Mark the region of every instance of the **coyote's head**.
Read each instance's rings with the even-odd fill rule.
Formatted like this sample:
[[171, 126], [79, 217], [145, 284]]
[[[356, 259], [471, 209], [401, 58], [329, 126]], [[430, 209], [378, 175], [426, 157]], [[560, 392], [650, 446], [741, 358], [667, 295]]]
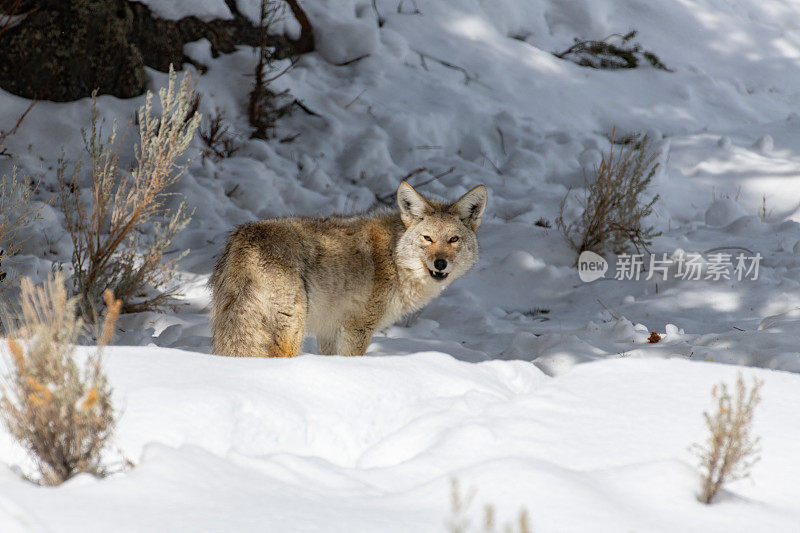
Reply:
[[478, 259], [478, 247], [475, 231], [479, 226], [486, 206], [487, 196], [486, 188], [482, 185], [476, 186], [453, 204], [449, 204], [428, 200], [418, 193], [406, 182], [402, 182], [398, 188], [397, 199], [401, 217], [406, 229], [398, 244], [395, 256], [398, 265], [412, 270], [439, 283], [446, 284], [468, 271]]

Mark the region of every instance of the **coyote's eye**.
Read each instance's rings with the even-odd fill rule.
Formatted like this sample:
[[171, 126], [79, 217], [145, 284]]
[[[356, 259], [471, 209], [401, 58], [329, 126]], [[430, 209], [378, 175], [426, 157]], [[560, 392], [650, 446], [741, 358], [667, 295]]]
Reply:
[[429, 242], [433, 242], [433, 241], [431, 237], [427, 235], [424, 235], [422, 236], [424, 240]]
[[459, 237], [458, 236], [454, 236], [449, 239], [450, 244], [451, 243], [454, 243], [458, 241], [459, 239]]

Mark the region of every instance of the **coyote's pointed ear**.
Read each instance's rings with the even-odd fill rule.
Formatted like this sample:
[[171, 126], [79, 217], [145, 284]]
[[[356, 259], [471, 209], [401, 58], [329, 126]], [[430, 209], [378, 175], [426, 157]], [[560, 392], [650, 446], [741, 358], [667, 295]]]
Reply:
[[477, 230], [481, 223], [481, 219], [486, 207], [487, 199], [487, 192], [484, 185], [478, 185], [464, 195], [450, 207], [450, 212], [456, 216], [468, 227], [473, 231]]
[[400, 185], [397, 192], [397, 201], [400, 211], [401, 218], [406, 227], [408, 227], [422, 220], [425, 216], [433, 213], [433, 209], [428, 203], [423, 196], [418, 193], [407, 183], [404, 180]]

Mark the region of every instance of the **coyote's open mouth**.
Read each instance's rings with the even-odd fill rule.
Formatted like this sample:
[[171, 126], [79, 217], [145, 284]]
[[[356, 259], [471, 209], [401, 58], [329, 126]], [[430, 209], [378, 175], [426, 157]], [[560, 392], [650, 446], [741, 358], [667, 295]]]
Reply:
[[438, 281], [441, 281], [447, 278], [448, 274], [448, 273], [436, 271], [435, 273], [434, 271], [429, 269], [429, 274], [430, 272], [431, 277]]

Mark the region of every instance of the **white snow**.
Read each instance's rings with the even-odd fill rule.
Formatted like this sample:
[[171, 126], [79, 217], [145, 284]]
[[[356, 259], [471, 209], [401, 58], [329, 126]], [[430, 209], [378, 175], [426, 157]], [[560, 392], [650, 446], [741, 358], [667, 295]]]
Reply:
[[747, 213], [741, 205], [731, 198], [722, 198], [711, 204], [705, 214], [705, 221], [708, 226], [725, 226], [737, 220], [741, 217], [747, 216]]
[[194, 16], [204, 21], [208, 21], [216, 19], [229, 19], [233, 17], [231, 12], [224, 0], [134, 0], [132, 1], [147, 5], [156, 17], [169, 20], [178, 20], [185, 17]]
[[[795, 408], [800, 398], [796, 375], [764, 370], [746, 370], [745, 377], [764, 379], [764, 397], [754, 429], [762, 438], [763, 460], [754, 467], [752, 479], [735, 482], [716, 505], [708, 507], [696, 502], [697, 478], [688, 445], [706, 438], [700, 410], [709, 407], [709, 389], [719, 380], [735, 381], [736, 367], [661, 358], [623, 358], [584, 365], [553, 379], [522, 360], [464, 363], [440, 353], [360, 358], [304, 356], [294, 360], [236, 360], [174, 350], [132, 347], [110, 349], [105, 364], [124, 409], [114, 442], [137, 467], [102, 480], [82, 476], [53, 491], [35, 487], [8, 470], [0, 473], [0, 523], [28, 531], [398, 531], [442, 531], [449, 516], [449, 482], [455, 476], [464, 489], [477, 489], [476, 503], [470, 513], [479, 523], [483, 502], [496, 505], [499, 519], [512, 519], [520, 508], [527, 508], [534, 531], [750, 531], [792, 531], [800, 519], [798, 508], [800, 465], [794, 458], [798, 429]], [[21, 462], [23, 458], [9, 442], [0, 442], [0, 455]]]
[[[277, 123], [273, 141], [250, 140], [245, 109], [257, 55], [247, 47], [213, 59], [207, 40], [189, 44], [185, 53], [209, 69], [198, 80], [203, 114], [222, 109], [244, 144], [234, 156], [217, 163], [196, 157], [176, 188], [197, 211], [190, 225], [175, 239], [174, 250], [192, 250], [179, 264], [186, 305], [174, 313], [123, 316], [116, 344], [105, 358], [122, 412], [115, 445], [138, 466], [100, 481], [82, 476], [57, 489], [41, 489], [20, 480], [14, 469], [31, 466], [6, 433], [0, 433], [0, 530], [443, 531], [450, 477], [478, 490], [474, 513], [493, 502], [504, 519], [527, 506], [534, 531], [796, 531], [800, 518], [797, 406], [800, 381], [800, 92], [797, 87], [800, 52], [800, 3], [776, 0], [563, 1], [379, 0], [374, 4], [384, 24], [378, 27], [372, 1], [306, 0], [302, 4], [316, 29], [318, 49], [273, 83], [320, 116], [297, 110]], [[291, 361], [223, 359], [209, 356], [207, 278], [232, 226], [258, 218], [293, 214], [324, 215], [368, 209], [395, 190], [399, 179], [420, 168], [411, 185], [443, 176], [419, 189], [426, 194], [453, 199], [481, 182], [489, 189], [489, 207], [479, 232], [481, 262], [420, 313], [375, 335], [364, 359], [306, 356]], [[648, 223], [663, 233], [651, 246], [658, 258], [745, 252], [763, 256], [757, 279], [676, 280], [677, 264], [669, 265], [670, 279], [616, 280], [612, 254], [606, 278], [582, 284], [574, 265], [575, 255], [552, 224], [569, 190], [565, 216], [578, 217], [586, 179], [610, 147], [608, 136], [615, 125], [617, 138], [646, 131], [661, 153], [650, 193], [661, 196]], [[694, 499], [698, 483], [687, 446], [704, 438], [703, 416], [712, 383], [734, 380], [738, 371], [764, 379], [764, 401], [754, 418], [764, 451], [751, 479], [732, 484], [722, 502], [707, 508]], [[63, 150], [75, 160], [90, 109], [87, 99], [67, 104], [39, 102], [7, 145], [14, 158], [0, 158], [0, 173], [16, 167], [42, 182], [35, 198], [47, 202], [55, 191], [54, 167]], [[638, 42], [671, 69], [593, 70], [553, 57], [579, 39], [598, 39], [636, 29]], [[40, 280], [61, 264], [68, 270], [72, 248], [60, 212], [50, 203], [25, 234], [14, 269]], [[230, 17], [225, 1], [146, 1], [161, 16]], [[143, 98], [123, 101], [103, 95], [97, 105], [106, 119], [128, 124]], [[0, 117], [17, 117], [29, 103], [0, 90]], [[149, 87], [163, 87], [167, 75], [148, 69]], [[247, 17], [257, 14], [257, 0], [236, 1]], [[289, 16], [272, 31], [298, 32]], [[122, 153], [131, 154], [135, 135], [129, 130]], [[652, 330], [662, 335], [657, 345], [646, 342]], [[303, 350], [313, 355], [317, 344], [309, 339]]]
[[327, 61], [335, 65], [357, 60], [375, 52], [378, 46], [379, 38], [378, 27], [373, 20], [368, 20], [351, 22], [349, 21], [343, 22], [320, 17], [314, 19], [313, 23], [315, 30], [315, 46], [318, 53]]

